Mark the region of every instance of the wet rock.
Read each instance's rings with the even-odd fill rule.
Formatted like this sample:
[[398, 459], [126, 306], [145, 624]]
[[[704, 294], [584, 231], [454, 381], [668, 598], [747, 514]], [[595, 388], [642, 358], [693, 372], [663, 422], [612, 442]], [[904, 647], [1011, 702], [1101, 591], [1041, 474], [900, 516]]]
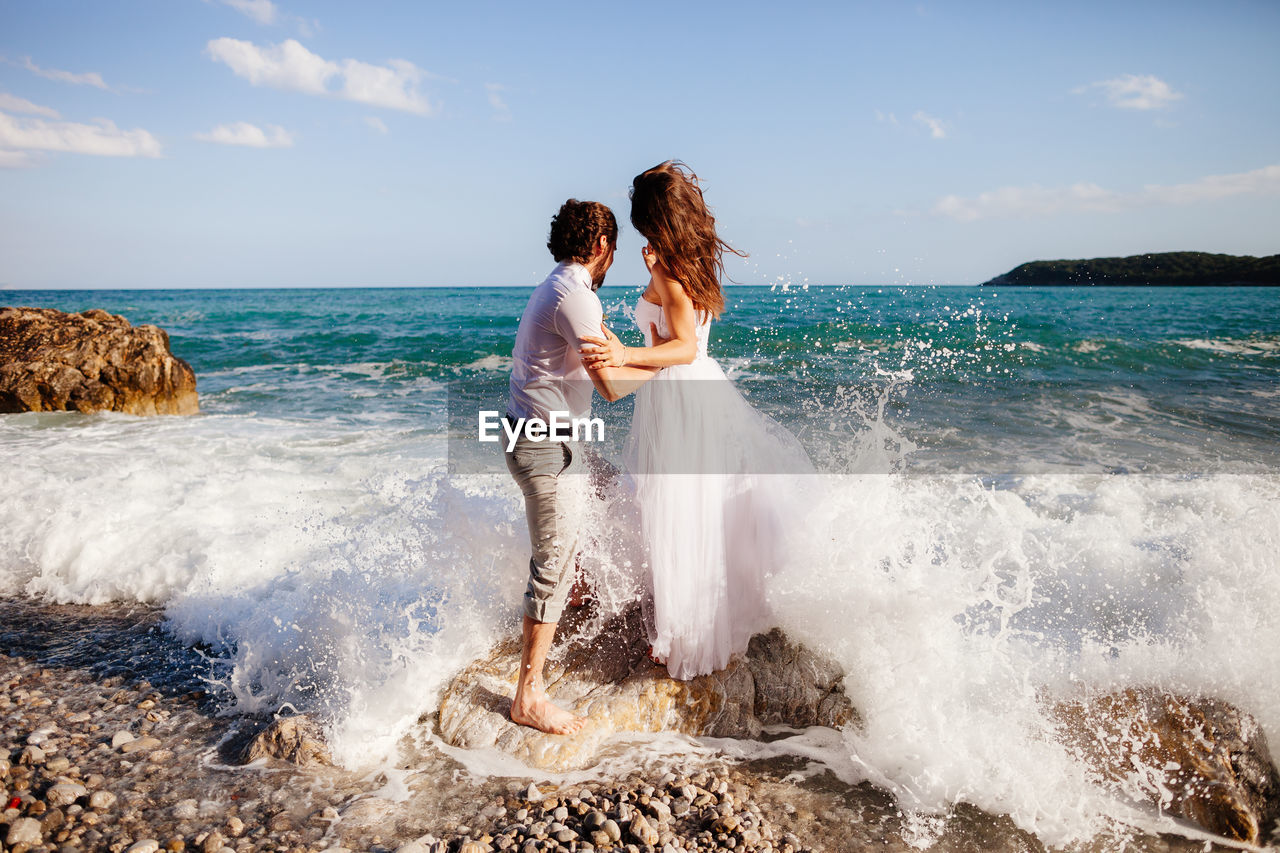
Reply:
[[22, 844], [33, 846], [41, 843], [41, 828], [39, 822], [31, 818], [19, 818], [10, 824], [5, 839], [5, 844], [11, 849]]
[[113, 792], [102, 790], [95, 791], [90, 795], [89, 804], [90, 808], [96, 811], [104, 811], [111, 808], [117, 802], [117, 797]]
[[45, 801], [52, 806], [67, 806], [73, 804], [78, 798], [88, 795], [88, 791], [83, 785], [67, 782], [52, 785], [45, 793]]
[[332, 759], [319, 724], [304, 715], [276, 719], [269, 726], [252, 738], [240, 752], [238, 759], [243, 765], [259, 759], [277, 759], [301, 766], [332, 765]]
[[125, 744], [134, 741], [135, 737], [131, 732], [124, 730], [115, 733], [112, 738], [111, 745], [113, 749], [119, 749]]
[[161, 746], [161, 741], [155, 737], [146, 736], [125, 743], [120, 747], [120, 751], [125, 754], [131, 754], [139, 752], [148, 752]]
[[97, 309], [71, 315], [54, 309], [0, 307], [0, 412], [110, 410], [139, 415], [170, 414], [193, 414], [199, 410], [195, 374], [187, 363], [171, 354], [167, 333], [152, 325], [133, 327], [125, 318]]
[[126, 849], [126, 853], [157, 853], [160, 847], [159, 841], [151, 839], [144, 839], [136, 842]]
[[1264, 733], [1254, 718], [1219, 700], [1175, 696], [1152, 690], [1131, 689], [1086, 700], [1060, 703], [1053, 708], [1064, 742], [1076, 748], [1081, 757], [1104, 778], [1109, 786], [1123, 794], [1145, 800], [1227, 838], [1258, 844], [1267, 840], [1280, 813], [1280, 775], [1271, 760]]
[[548, 691], [554, 701], [588, 718], [584, 729], [572, 737], [548, 735], [511, 723], [508, 714], [519, 665], [519, 638], [510, 638], [458, 675], [443, 695], [437, 720], [440, 735], [448, 744], [466, 748], [498, 748], [533, 766], [554, 771], [576, 770], [591, 765], [601, 745], [618, 732], [673, 732], [724, 737], [758, 737], [766, 724], [837, 726], [856, 718], [842, 687], [843, 675], [837, 666], [792, 643], [778, 630], [753, 637], [746, 655], [733, 660], [725, 670], [688, 681], [675, 680], [647, 658], [647, 638], [638, 606], [607, 621], [597, 632], [578, 631], [573, 619], [585, 620], [587, 607], [571, 615], [562, 628], [563, 636], [573, 637], [547, 666]]

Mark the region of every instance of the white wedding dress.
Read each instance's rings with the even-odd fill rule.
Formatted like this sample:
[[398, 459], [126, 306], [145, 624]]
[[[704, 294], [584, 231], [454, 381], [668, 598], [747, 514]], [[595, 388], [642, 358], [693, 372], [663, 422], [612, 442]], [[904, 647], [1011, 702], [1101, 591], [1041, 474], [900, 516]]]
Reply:
[[[691, 364], [666, 367], [638, 389], [624, 457], [635, 486], [652, 585], [653, 608], [648, 617], [653, 653], [677, 679], [688, 679], [725, 668], [733, 654], [743, 652], [754, 634], [771, 627], [766, 580], [786, 567], [789, 537], [804, 512], [795, 490], [801, 476], [814, 471], [805, 451], [789, 431], [750, 405], [707, 352], [711, 318], [707, 315], [697, 327], [697, 356]], [[671, 337], [662, 307], [640, 298], [634, 318], [651, 346], [650, 323], [654, 323], [663, 337]]]

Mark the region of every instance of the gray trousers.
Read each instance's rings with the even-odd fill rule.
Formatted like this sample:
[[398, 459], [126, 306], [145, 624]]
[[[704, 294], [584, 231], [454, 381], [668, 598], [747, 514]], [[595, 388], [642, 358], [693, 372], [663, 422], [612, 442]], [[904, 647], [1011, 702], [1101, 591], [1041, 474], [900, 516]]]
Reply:
[[524, 597], [524, 614], [536, 622], [559, 622], [573, 581], [579, 524], [582, 512], [581, 497], [584, 477], [574, 476], [582, 468], [572, 443], [551, 441], [533, 442], [521, 435], [511, 450], [505, 452], [507, 466], [524, 496], [532, 552], [529, 564], [529, 581]]

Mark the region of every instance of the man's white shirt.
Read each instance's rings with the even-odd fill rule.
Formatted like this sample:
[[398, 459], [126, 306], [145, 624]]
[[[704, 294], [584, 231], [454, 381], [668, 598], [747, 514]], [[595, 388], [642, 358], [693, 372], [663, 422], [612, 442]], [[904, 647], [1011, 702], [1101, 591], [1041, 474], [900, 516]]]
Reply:
[[587, 417], [590, 413], [593, 387], [589, 373], [582, 364], [578, 351], [584, 336], [602, 336], [603, 307], [593, 289], [590, 275], [584, 266], [575, 262], [565, 262], [558, 265], [532, 294], [521, 318], [514, 348], [509, 391], [508, 412], [518, 418], [540, 418], [549, 423], [552, 411], [566, 413], [572, 418]]

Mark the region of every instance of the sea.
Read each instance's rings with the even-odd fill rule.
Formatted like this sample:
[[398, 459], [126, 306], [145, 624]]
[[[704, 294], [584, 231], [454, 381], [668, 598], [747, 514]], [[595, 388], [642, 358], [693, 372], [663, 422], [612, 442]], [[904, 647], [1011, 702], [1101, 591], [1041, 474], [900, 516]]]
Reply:
[[[1280, 717], [1280, 288], [1052, 288], [793, 286], [731, 286], [709, 348], [747, 400], [795, 434], [812, 458], [805, 535], [768, 590], [778, 624], [791, 636], [838, 660], [862, 723], [823, 739], [796, 732], [796, 751], [854, 783], [868, 780], [924, 816], [970, 802], [1056, 845], [1089, 838], [1118, 821], [1160, 820], [1097, 778], [1058, 737], [1046, 707], [1060, 700], [1138, 685], [1224, 698], [1257, 717], [1277, 755]], [[3, 291], [0, 303], [80, 311], [98, 307], [162, 329], [198, 376], [199, 416], [141, 418], [118, 414], [36, 413], [0, 415], [0, 583], [7, 596], [105, 607], [142, 603], [161, 609], [165, 633], [199, 651], [210, 687], [227, 713], [260, 714], [292, 706], [323, 719], [338, 759], [350, 767], [395, 763], [406, 737], [431, 737], [429, 719], [452, 676], [517, 626], [529, 550], [521, 500], [495, 444], [480, 446], [472, 420], [480, 408], [502, 409], [513, 341], [530, 287], [351, 289]], [[586, 521], [599, 532], [585, 565], [624, 599], [644, 556], [622, 476], [616, 493], [600, 496]], [[631, 316], [638, 288], [602, 288], [607, 323], [628, 343], [640, 342]], [[625, 402], [601, 407], [612, 433], [599, 454], [615, 466], [629, 411]]]

